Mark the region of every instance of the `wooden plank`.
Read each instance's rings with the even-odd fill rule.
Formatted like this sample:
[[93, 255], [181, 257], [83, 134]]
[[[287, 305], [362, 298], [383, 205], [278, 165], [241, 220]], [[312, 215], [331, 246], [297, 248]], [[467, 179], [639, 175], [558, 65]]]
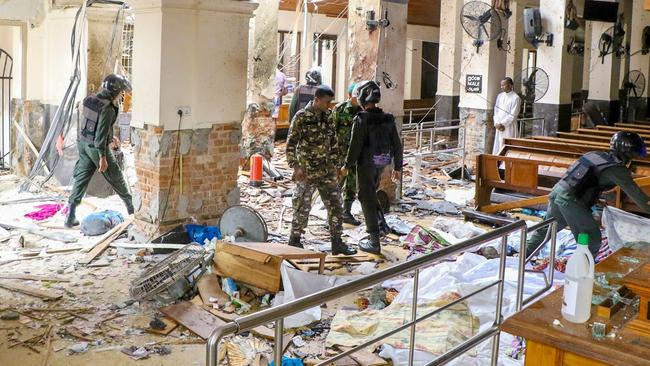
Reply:
[[4, 288], [8, 290], [19, 292], [24, 294], [40, 298], [46, 300], [57, 300], [63, 296], [57, 292], [47, 291], [32, 287], [10, 282], [0, 281], [0, 287]]
[[60, 282], [70, 282], [70, 280], [64, 278], [53, 276], [43, 276], [27, 274], [18, 274], [4, 273], [0, 273], [0, 279], [15, 279], [28, 280], [37, 281]]
[[226, 323], [214, 315], [198, 306], [187, 301], [183, 301], [173, 305], [158, 309], [164, 314], [184, 326], [203, 339], [207, 339], [216, 328], [225, 325]]
[[160, 317], [159, 320], [160, 320], [165, 324], [165, 328], [163, 329], [156, 329], [149, 327], [145, 328], [146, 332], [162, 335], [167, 335], [173, 331], [178, 325], [178, 322], [170, 318], [166, 317]]
[[[592, 337], [591, 328], [583, 324], [576, 324], [562, 320], [561, 310], [562, 306], [563, 289], [560, 288], [508, 318], [502, 325], [501, 330], [514, 335], [525, 337], [528, 345], [532, 341], [587, 359], [595, 365], [607, 364], [612, 365], [646, 365], [650, 357], [650, 340], [646, 337], [641, 337], [628, 328], [626, 316], [627, 311], [621, 311], [614, 315], [609, 321], [597, 315], [596, 306], [592, 306], [592, 315], [587, 324], [591, 324], [596, 321], [608, 323], [613, 327], [618, 327], [616, 337], [597, 340]], [[650, 252], [640, 249], [622, 248], [596, 266], [596, 271], [604, 273], [612, 272], [626, 274], [637, 268], [639, 264], [620, 259], [624, 256], [636, 258], [642, 263], [650, 259]], [[621, 285], [623, 280], [614, 278], [609, 281], [611, 285]], [[552, 326], [553, 319], [560, 319], [564, 327]], [[552, 363], [538, 363], [530, 365], [546, 365]], [[595, 285], [594, 289], [597, 294], [599, 290]], [[543, 357], [536, 359], [542, 360], [547, 360]], [[536, 358], [530, 357], [531, 362]]]
[[133, 215], [131, 215], [125, 219], [125, 221], [115, 227], [105, 234], [92, 248], [93, 249], [81, 259], [80, 258], [79, 263], [84, 264], [88, 264], [91, 262], [105, 250], [123, 231], [127, 229], [134, 219]]
[[[366, 366], [381, 366], [388, 365], [388, 361], [385, 360], [374, 353], [370, 352], [366, 349], [361, 349], [349, 355], [349, 357], [356, 361], [361, 365]], [[351, 347], [338, 347], [342, 352], [348, 351]]]
[[494, 213], [513, 209], [539, 205], [539, 204], [543, 204], [548, 202], [548, 195], [541, 196], [525, 199], [513, 201], [497, 204], [492, 204], [487, 206], [483, 206], [478, 209], [481, 211], [487, 213]]
[[218, 304], [223, 305], [229, 301], [230, 297], [222, 290], [219, 282], [219, 278], [214, 274], [204, 274], [199, 280], [197, 285], [200, 296], [202, 300], [204, 305], [209, 305], [211, 304], [209, 300], [210, 298], [214, 298], [218, 299]]
[[180, 249], [186, 246], [188, 244], [177, 244], [165, 243], [167, 244], [159, 243], [111, 243], [110, 245], [111, 247], [129, 249]]

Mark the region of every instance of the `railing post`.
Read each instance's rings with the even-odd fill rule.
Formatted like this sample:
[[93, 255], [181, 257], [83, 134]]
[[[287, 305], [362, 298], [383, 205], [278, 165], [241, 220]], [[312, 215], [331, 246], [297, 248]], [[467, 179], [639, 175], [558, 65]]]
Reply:
[[[464, 174], [465, 170], [466, 149], [467, 133], [467, 128], [466, 121], [462, 123], [463, 137], [462, 157], [461, 164], [461, 180], [462, 182], [465, 178]], [[459, 130], [460, 132], [460, 128], [459, 126]]]
[[283, 350], [284, 346], [283, 341], [283, 318], [280, 318], [275, 321], [275, 325], [274, 356], [274, 365], [278, 366], [282, 366]]
[[556, 254], [557, 229], [557, 221], [552, 222], [550, 227], [551, 237], [550, 259], [549, 268], [550, 266], [549, 279], [549, 286], [552, 287], [554, 279], [555, 264]]
[[[497, 286], [497, 301], [495, 315], [494, 325], [498, 327], [501, 323], [501, 318], [503, 299], [506, 259], [507, 245], [507, 234], [502, 237], [501, 250], [499, 269], [499, 282]], [[498, 332], [493, 336], [491, 366], [497, 366], [500, 340], [500, 332]]]
[[527, 229], [523, 227], [521, 231], [520, 246], [520, 251], [518, 267], [517, 294], [516, 292], [516, 311], [521, 310], [523, 302], [523, 297], [525, 277], [526, 253], [525, 246], [526, 248], [527, 234]]
[[413, 365], [415, 345], [416, 324], [415, 322], [417, 318], [418, 291], [419, 285], [419, 277], [420, 269], [416, 268], [414, 272], [413, 290], [412, 309], [411, 320], [413, 323], [410, 330], [409, 355], [408, 365]]

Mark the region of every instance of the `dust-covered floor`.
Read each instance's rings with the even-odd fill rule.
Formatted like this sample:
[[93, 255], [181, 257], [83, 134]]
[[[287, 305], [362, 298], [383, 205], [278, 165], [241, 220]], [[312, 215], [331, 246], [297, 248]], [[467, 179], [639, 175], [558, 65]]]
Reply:
[[[201, 339], [182, 326], [165, 336], [148, 333], [146, 329], [157, 312], [158, 303], [153, 301], [135, 302], [129, 296], [129, 284], [144, 270], [166, 256], [141, 250], [111, 247], [87, 266], [77, 263], [87, 254], [82, 251], [97, 242], [97, 237], [85, 237], [76, 229], [63, 229], [63, 212], [38, 223], [23, 216], [40, 205], [61, 202], [66, 190], [49, 181], [41, 191], [17, 193], [21, 178], [7, 174], [0, 177], [0, 208], [3, 212], [1, 222], [18, 228], [0, 232], [0, 283], [45, 291], [47, 296], [57, 298], [48, 300], [40, 296], [31, 296], [14, 289], [0, 288], [1, 307], [4, 320], [0, 320], [0, 365], [180, 365], [202, 365], [205, 361], [205, 345]], [[404, 197], [392, 207], [388, 217], [393, 233], [383, 239], [383, 255], [361, 262], [328, 264], [326, 274], [344, 276], [366, 274], [405, 260], [409, 257], [431, 252], [448, 242], [440, 238], [429, 242], [405, 236], [416, 227], [429, 228], [438, 226], [445, 235], [445, 225], [461, 222], [460, 209], [471, 204], [474, 183], [452, 179], [436, 166], [449, 165], [442, 161], [423, 166], [421, 180], [411, 183], [410, 169], [406, 169], [404, 180]], [[286, 179], [257, 188], [249, 187], [246, 175], [240, 175], [241, 203], [257, 210], [267, 223], [270, 241], [286, 243], [292, 215], [291, 204], [292, 181]], [[287, 355], [304, 359], [306, 365], [335, 351], [325, 349], [325, 342], [332, 319], [339, 309], [360, 311], [374, 301], [369, 290], [326, 305], [320, 321], [293, 331], [291, 336], [297, 336], [288, 348]], [[314, 250], [328, 250], [329, 240], [324, 207], [316, 202], [306, 235], [306, 248]], [[104, 199], [87, 197], [78, 210], [78, 217], [110, 208], [127, 215], [117, 195]], [[268, 352], [268, 340], [259, 337], [260, 344], [252, 344], [252, 338], [237, 338], [229, 348], [258, 348], [259, 353]], [[344, 240], [353, 245], [364, 239], [366, 229], [346, 225]], [[276, 148], [275, 167], [286, 176], [290, 176], [280, 145]], [[136, 187], [132, 156], [127, 145], [125, 152], [128, 179], [132, 187]], [[133, 243], [128, 237], [121, 237], [113, 243]], [[353, 211], [361, 221], [360, 206], [356, 202]], [[238, 364], [226, 358], [224, 364]]]

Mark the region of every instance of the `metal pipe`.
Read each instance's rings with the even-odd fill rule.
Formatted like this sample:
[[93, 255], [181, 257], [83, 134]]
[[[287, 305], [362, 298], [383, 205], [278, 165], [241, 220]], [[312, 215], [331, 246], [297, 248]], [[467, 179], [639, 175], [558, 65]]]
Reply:
[[494, 334], [498, 334], [500, 330], [497, 326], [493, 326], [479, 334], [472, 337], [465, 342], [456, 346], [434, 360], [426, 364], [426, 366], [434, 366], [443, 365], [447, 363], [483, 342], [487, 339], [494, 336]]
[[[524, 221], [520, 220], [485, 234], [467, 240], [458, 244], [443, 248], [433, 253], [418, 257], [412, 260], [404, 262], [330, 289], [326, 289], [276, 307], [271, 308], [240, 318], [235, 322], [229, 323], [215, 330], [208, 340], [208, 360], [216, 361], [216, 338], [222, 335], [249, 330], [261, 324], [265, 324], [322, 304], [348, 294], [356, 292], [391, 278], [410, 272], [417, 268], [437, 262], [468, 250], [499, 237], [503, 237], [518, 230], [525, 229], [526, 225]], [[448, 307], [441, 307], [436, 311], [442, 311]], [[501, 260], [505, 264], [505, 255]], [[216, 362], [207, 365], [215, 366]], [[499, 285], [503, 288], [502, 280]], [[505, 254], [505, 247], [501, 252]], [[407, 324], [405, 330], [411, 324]]]
[[274, 355], [274, 364], [279, 366], [282, 365], [283, 351], [284, 347], [283, 336], [284, 331], [283, 322], [283, 318], [278, 318], [275, 323], [275, 337], [274, 344], [275, 342]]
[[206, 357], [206, 365], [211, 365], [215, 366], [219, 363], [218, 356], [218, 346], [223, 336], [236, 332], [238, 328], [235, 322], [231, 322], [215, 329], [210, 336], [207, 341], [206, 350], [207, 348]]
[[[316, 366], [323, 366], [328, 365], [353, 353], [360, 349], [367, 347], [404, 330], [410, 327], [412, 323], [409, 322], [402, 325], [401, 326], [352, 348], [317, 364]], [[498, 284], [498, 280], [491, 283], [445, 305], [416, 319], [416, 322], [421, 322], [466, 300]]]
[[[525, 271], [526, 259], [525, 250], [527, 234], [527, 230], [522, 229], [520, 241], [520, 251], [518, 267], [517, 291], [516, 294], [516, 311], [521, 310], [522, 304], [524, 287], [525, 277]], [[522, 248], [524, 248], [522, 254]]]
[[419, 278], [420, 268], [415, 269], [413, 285], [413, 297], [412, 301], [411, 322], [413, 323], [411, 327], [410, 334], [409, 353], [408, 364], [411, 365], [413, 364], [414, 353], [415, 347], [415, 338], [416, 326], [417, 312], [418, 294], [419, 282]]
[[[507, 235], [503, 235], [502, 237], [500, 261], [499, 264], [499, 273], [497, 291], [497, 301], [495, 315], [494, 326], [499, 327], [501, 324], [504, 286], [506, 260], [507, 242]], [[499, 339], [500, 341], [499, 332], [494, 335], [492, 346], [492, 351], [491, 366], [497, 366], [499, 349]], [[526, 227], [524, 226], [521, 230], [521, 235], [525, 237], [526, 235]]]

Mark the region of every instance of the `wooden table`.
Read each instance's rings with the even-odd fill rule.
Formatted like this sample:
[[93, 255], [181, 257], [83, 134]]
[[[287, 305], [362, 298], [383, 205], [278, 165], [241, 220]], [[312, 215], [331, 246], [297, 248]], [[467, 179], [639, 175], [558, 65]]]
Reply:
[[[613, 316], [609, 323], [614, 327], [618, 327], [615, 338], [607, 338], [603, 340], [593, 339], [590, 325], [595, 321], [607, 323], [607, 320], [596, 315], [596, 307], [592, 306], [592, 316], [589, 321], [583, 324], [574, 324], [563, 319], [561, 309], [563, 290], [560, 288], [509, 318], [501, 326], [501, 331], [526, 338], [526, 366], [554, 366], [611, 365], [619, 366], [628, 365], [650, 365], [650, 337], [640, 336], [626, 328], [627, 322], [636, 317], [631, 306], [625, 307]], [[614, 272], [624, 274], [631, 272], [650, 259], [650, 247], [643, 250], [623, 248], [596, 266], [596, 272]], [[642, 263], [631, 263], [627, 261], [620, 261], [621, 257], [631, 257], [639, 259]], [[560, 320], [564, 327], [551, 325], [555, 319]], [[620, 283], [622, 280], [610, 280], [610, 284]], [[599, 289], [595, 284], [594, 291], [598, 293]]]

